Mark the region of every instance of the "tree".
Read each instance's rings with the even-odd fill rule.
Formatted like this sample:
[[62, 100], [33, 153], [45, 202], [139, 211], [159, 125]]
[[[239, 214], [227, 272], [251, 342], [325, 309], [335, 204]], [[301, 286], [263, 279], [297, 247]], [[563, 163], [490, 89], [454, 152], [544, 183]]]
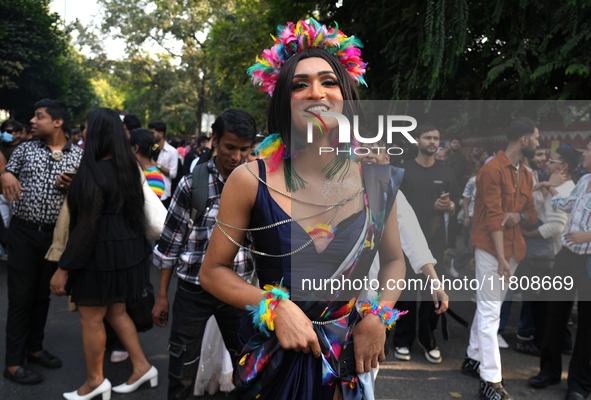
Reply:
[[[224, 2], [212, 0], [162, 0], [158, 1], [134, 0], [101, 0], [105, 13], [101, 28], [104, 33], [116, 31], [115, 36], [125, 39], [129, 56], [124, 68], [138, 72], [142, 71], [140, 75], [150, 87], [144, 86], [143, 95], [151, 91], [150, 99], [160, 102], [160, 110], [151, 114], [149, 118], [170, 119], [180, 129], [188, 133], [187, 129], [200, 126], [202, 114], [206, 111], [209, 94], [207, 84], [210, 77], [210, 70], [207, 64], [208, 47], [204, 35], [215, 18], [215, 12], [224, 8]], [[151, 54], [142, 50], [149, 44], [161, 50], [160, 54]], [[171, 42], [181, 43], [181, 49], [175, 49]], [[126, 108], [132, 105], [140, 105], [130, 100], [126, 102]], [[167, 78], [155, 80], [157, 74]], [[192, 114], [191, 121], [186, 118]], [[119, 64], [119, 68], [125, 65]]]
[[90, 73], [82, 66], [83, 58], [69, 43], [69, 37], [59, 30], [57, 26], [59, 18], [56, 13], [49, 13], [49, 0], [3, 0], [0, 4], [0, 108], [9, 110], [13, 117], [27, 122], [32, 115], [34, 102], [44, 97], [60, 99], [69, 106], [74, 116], [80, 118], [87, 109], [97, 104], [95, 95], [89, 80]]

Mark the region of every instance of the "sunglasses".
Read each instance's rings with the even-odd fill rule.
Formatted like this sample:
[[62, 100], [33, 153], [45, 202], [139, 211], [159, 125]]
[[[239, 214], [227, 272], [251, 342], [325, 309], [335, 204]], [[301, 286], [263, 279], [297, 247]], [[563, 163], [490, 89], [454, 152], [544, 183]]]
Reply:
[[12, 129], [5, 129], [5, 132], [11, 134], [15, 131]]
[[549, 161], [551, 163], [563, 163], [563, 161], [557, 160], [550, 158]]

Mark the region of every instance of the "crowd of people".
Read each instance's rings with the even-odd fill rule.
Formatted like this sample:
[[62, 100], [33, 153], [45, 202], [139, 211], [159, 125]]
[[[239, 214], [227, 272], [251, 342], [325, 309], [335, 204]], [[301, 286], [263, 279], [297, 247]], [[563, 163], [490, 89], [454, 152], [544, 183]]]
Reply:
[[[185, 399], [202, 390], [198, 376], [204, 342], [221, 335], [234, 375], [223, 385], [242, 399], [374, 399], [376, 374], [392, 340], [397, 360], [409, 361], [415, 339], [430, 363], [441, 363], [445, 356], [433, 333], [445, 320], [450, 300], [440, 281], [445, 274], [458, 279], [474, 270], [476, 280], [494, 282], [489, 289], [475, 290], [476, 309], [461, 371], [480, 380], [475, 389], [483, 400], [511, 400], [503, 382], [500, 348], [508, 346], [502, 335], [514, 293], [507, 284], [516, 276], [572, 278], [575, 291], [522, 289], [518, 352], [540, 356], [540, 372], [528, 380], [537, 389], [561, 382], [563, 351], [572, 351], [566, 400], [585, 399], [591, 392], [591, 302], [580, 295], [591, 290], [590, 245], [591, 173], [574, 180], [581, 167], [591, 172], [591, 143], [582, 155], [570, 147], [558, 147], [548, 156], [535, 121], [525, 117], [516, 118], [506, 127], [507, 146], [504, 150], [471, 148], [467, 156], [460, 137], [453, 137], [445, 147], [437, 124], [422, 122], [412, 133], [416, 143], [403, 156], [389, 156], [385, 139], [375, 144], [339, 143], [336, 152], [317, 152], [335, 146], [339, 128], [335, 118], [323, 118], [324, 133], [309, 124], [309, 116], [325, 112], [359, 115], [357, 84], [362, 83], [366, 65], [360, 58], [359, 41], [312, 19], [279, 27], [274, 43], [248, 72], [270, 99], [267, 128], [270, 135], [257, 134], [256, 120], [243, 109], [227, 109], [212, 124], [212, 135], [169, 144], [166, 123], [152, 120], [144, 130], [138, 117], [100, 108], [89, 111], [82, 126], [73, 129], [66, 104], [48, 98], [35, 103], [30, 128], [12, 119], [2, 122], [0, 148], [2, 245], [7, 254], [9, 303], [6, 325], [5, 378], [20, 384], [37, 384], [44, 378], [30, 363], [59, 369], [63, 362], [42, 345], [51, 295], [69, 295], [80, 315], [87, 380], [77, 389], [62, 395], [67, 399], [110, 398], [111, 392], [130, 393], [146, 383], [157, 387], [159, 371], [147, 361], [137, 336], [141, 328], [131, 306], [146, 297], [152, 263], [161, 273], [147, 317], [159, 328], [170, 324], [168, 380], [168, 399]], [[319, 282], [372, 279], [381, 283], [375, 289], [306, 290], [300, 276]], [[128, 380], [114, 387], [102, 374], [106, 347], [113, 363], [130, 358], [133, 368]], [[385, 284], [417, 276], [425, 283], [418, 302], [416, 292]], [[577, 334], [572, 350], [567, 324], [579, 292]], [[155, 213], [163, 216], [155, 238], [147, 228]], [[175, 278], [176, 289], [171, 310], [168, 293]], [[366, 148], [356, 158], [351, 156], [351, 148]], [[455, 250], [463, 228], [464, 245]]]

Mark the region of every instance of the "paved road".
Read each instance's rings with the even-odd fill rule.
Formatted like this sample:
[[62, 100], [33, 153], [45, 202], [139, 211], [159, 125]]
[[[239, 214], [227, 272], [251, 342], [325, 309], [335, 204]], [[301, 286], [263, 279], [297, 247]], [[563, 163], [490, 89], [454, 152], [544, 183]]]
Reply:
[[[470, 400], [478, 398], [477, 393], [478, 383], [476, 379], [464, 376], [459, 371], [466, 349], [469, 334], [468, 330], [451, 320], [450, 325], [451, 342], [444, 342], [438, 332], [437, 337], [444, 361], [436, 366], [426, 361], [419, 346], [412, 348], [412, 360], [408, 362], [396, 361], [391, 350], [386, 362], [382, 364], [376, 383], [376, 398], [382, 400], [453, 399], [451, 392], [460, 394], [462, 399]], [[32, 367], [44, 373], [45, 379], [41, 384], [32, 386], [21, 386], [4, 378], [0, 378], [0, 399], [7, 400], [42, 399], [60, 399], [63, 392], [73, 390], [83, 383], [86, 376], [78, 313], [68, 313], [66, 299], [53, 297], [51, 304], [46, 332], [45, 347], [63, 360], [64, 366], [57, 370], [46, 370], [36, 365]], [[506, 388], [516, 400], [528, 399], [551, 400], [563, 399], [566, 392], [566, 381], [541, 391], [527, 387], [527, 378], [537, 373], [539, 359], [519, 354], [510, 349], [501, 351]], [[113, 394], [113, 399], [165, 399], [167, 382], [166, 373], [168, 361], [167, 348], [168, 329], [155, 328], [139, 336], [148, 359], [160, 370], [160, 385], [152, 390], [146, 385], [134, 393], [125, 395]], [[0, 361], [4, 359], [5, 327], [7, 306], [6, 265], [0, 262]], [[104, 369], [105, 376], [115, 385], [125, 381], [131, 373], [130, 361], [112, 365], [107, 359]], [[510, 346], [517, 342], [516, 333], [520, 304], [515, 302], [505, 335]], [[455, 302], [451, 307], [466, 319], [470, 321], [476, 305], [470, 302]], [[218, 394], [214, 396], [204, 396], [203, 399], [226, 399], [225, 394]], [[152, 283], [158, 283], [157, 272], [152, 270]], [[568, 357], [564, 356], [563, 365], [568, 366]]]

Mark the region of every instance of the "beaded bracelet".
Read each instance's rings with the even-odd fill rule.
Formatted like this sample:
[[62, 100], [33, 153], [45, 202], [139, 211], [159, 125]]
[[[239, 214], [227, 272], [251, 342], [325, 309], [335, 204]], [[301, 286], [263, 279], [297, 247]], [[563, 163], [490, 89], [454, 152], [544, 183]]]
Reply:
[[359, 310], [362, 314], [364, 316], [369, 313], [377, 315], [381, 318], [383, 323], [387, 325], [388, 330], [397, 323], [395, 322], [399, 317], [408, 313], [408, 311], [400, 311], [396, 309], [393, 309], [385, 305], [380, 306], [378, 300], [367, 300], [359, 302]]
[[271, 285], [265, 285], [264, 287], [265, 291], [262, 292], [263, 300], [256, 306], [247, 305], [247, 310], [249, 310], [253, 319], [254, 325], [262, 332], [269, 336], [271, 335], [270, 331], [274, 331], [274, 321], [275, 315], [274, 310], [280, 300], [284, 300], [289, 299], [290, 296], [286, 289], [281, 284], [275, 286]]

